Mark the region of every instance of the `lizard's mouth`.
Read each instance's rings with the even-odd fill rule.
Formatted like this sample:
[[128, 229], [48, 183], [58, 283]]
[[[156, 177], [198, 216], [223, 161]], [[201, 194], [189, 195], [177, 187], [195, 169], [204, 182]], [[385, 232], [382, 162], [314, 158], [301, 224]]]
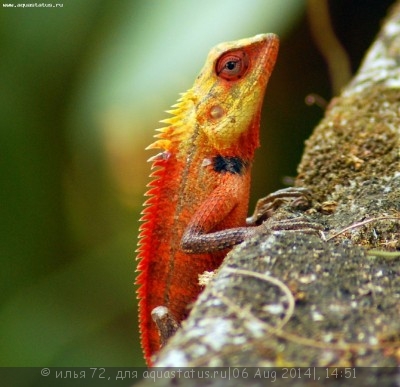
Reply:
[[[269, 34], [265, 34], [257, 35], [253, 38], [255, 39], [254, 46], [258, 46], [256, 47], [250, 46], [248, 50], [255, 49], [259, 52], [258, 58], [253, 58], [253, 64], [254, 68], [252, 71], [254, 75], [249, 77], [251, 80], [251, 89], [254, 89], [258, 87], [262, 88], [264, 92], [265, 91], [268, 81], [275, 65], [278, 53], [279, 47], [279, 39], [277, 35], [271, 33]], [[260, 40], [256, 40], [259, 36]], [[262, 105], [262, 99], [261, 102]]]

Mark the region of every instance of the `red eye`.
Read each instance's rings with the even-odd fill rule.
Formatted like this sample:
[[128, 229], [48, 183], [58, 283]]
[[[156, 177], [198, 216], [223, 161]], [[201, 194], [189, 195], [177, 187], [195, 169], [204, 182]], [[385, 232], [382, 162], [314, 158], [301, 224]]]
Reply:
[[216, 74], [220, 77], [226, 80], [231, 81], [240, 79], [244, 75], [247, 70], [249, 66], [249, 62], [247, 54], [243, 51], [232, 51], [223, 54], [217, 61], [216, 66]]

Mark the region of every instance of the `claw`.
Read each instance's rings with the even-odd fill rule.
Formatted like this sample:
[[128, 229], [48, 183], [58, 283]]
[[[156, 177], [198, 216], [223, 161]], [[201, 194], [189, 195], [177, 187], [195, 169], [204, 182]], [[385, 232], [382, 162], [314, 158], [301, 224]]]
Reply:
[[281, 206], [290, 202], [291, 207], [296, 209], [303, 210], [310, 208], [312, 202], [310, 190], [300, 187], [288, 187], [290, 188], [281, 189], [259, 200], [256, 205], [255, 210], [252, 216], [247, 218], [246, 222], [248, 226], [260, 225], [267, 219]]

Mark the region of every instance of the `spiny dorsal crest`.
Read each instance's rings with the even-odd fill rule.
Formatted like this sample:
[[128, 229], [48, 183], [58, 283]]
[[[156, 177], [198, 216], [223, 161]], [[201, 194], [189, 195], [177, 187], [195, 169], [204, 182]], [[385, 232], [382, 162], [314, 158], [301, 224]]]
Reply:
[[158, 139], [145, 149], [162, 149], [168, 152], [173, 152], [178, 148], [180, 144], [185, 142], [191, 135], [193, 128], [193, 123], [196, 121], [195, 114], [194, 94], [191, 88], [187, 92], [182, 93], [176, 104], [172, 106], [173, 109], [165, 111], [173, 116], [159, 122], [169, 125], [155, 130], [158, 132], [154, 137]]

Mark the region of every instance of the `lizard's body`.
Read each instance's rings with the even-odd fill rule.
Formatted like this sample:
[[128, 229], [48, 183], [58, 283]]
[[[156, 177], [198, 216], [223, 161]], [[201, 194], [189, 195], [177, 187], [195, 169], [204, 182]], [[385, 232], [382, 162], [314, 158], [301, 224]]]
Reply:
[[219, 266], [228, 249], [251, 235], [251, 229], [245, 228], [250, 184], [250, 171], [255, 149], [259, 146], [259, 128], [260, 114], [265, 88], [275, 63], [278, 49], [278, 38], [271, 33], [220, 45], [211, 50], [204, 67], [191, 89], [184, 93], [172, 113], [173, 117], [163, 121], [169, 125], [159, 130], [158, 139], [148, 148], [160, 148], [163, 152], [152, 158], [154, 171], [143, 213], [140, 238], [138, 275], [141, 339], [146, 361], [150, 364], [152, 355], [160, 349], [159, 334], [151, 318], [152, 309], [164, 305], [179, 322], [187, 316], [189, 304], [195, 300], [201, 289], [198, 283], [198, 275], [206, 271], [212, 271]]

